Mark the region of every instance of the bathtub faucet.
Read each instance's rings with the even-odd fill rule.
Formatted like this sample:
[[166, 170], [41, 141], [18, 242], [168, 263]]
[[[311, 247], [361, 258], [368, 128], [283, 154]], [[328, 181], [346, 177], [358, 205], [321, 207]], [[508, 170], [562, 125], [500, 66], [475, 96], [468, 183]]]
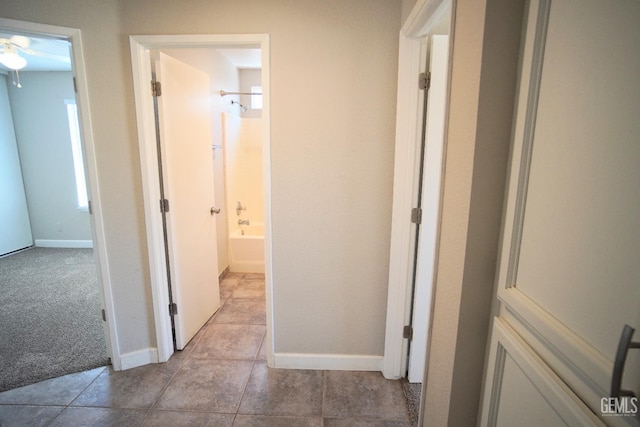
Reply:
[[243, 219], [239, 219], [238, 222], [239, 225], [250, 225], [250, 221], [248, 219], [244, 220]]

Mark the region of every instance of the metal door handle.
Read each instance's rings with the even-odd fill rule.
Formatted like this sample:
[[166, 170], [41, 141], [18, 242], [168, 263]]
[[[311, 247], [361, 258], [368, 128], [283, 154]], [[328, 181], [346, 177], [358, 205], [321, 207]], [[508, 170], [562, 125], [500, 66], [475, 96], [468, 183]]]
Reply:
[[210, 213], [213, 217], [214, 214], [219, 214], [221, 211], [221, 209], [219, 208], [216, 209], [215, 207], [211, 207], [210, 212]]
[[616, 354], [611, 384], [611, 397], [622, 397], [624, 396], [635, 397], [634, 391], [621, 389], [623, 372], [627, 355], [629, 349], [640, 349], [640, 342], [632, 342], [631, 340], [634, 333], [635, 329], [626, 324], [623, 329], [619, 342]]

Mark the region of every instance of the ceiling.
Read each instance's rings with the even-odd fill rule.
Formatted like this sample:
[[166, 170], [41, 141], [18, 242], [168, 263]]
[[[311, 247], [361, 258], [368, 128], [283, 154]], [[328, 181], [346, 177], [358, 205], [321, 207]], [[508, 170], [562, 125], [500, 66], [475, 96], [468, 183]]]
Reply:
[[[66, 40], [50, 38], [17, 36], [9, 33], [0, 33], [0, 41], [9, 40], [17, 49], [17, 54], [27, 60], [27, 65], [19, 71], [71, 71], [70, 48], [70, 43]], [[5, 72], [9, 71], [4, 65], [0, 64], [0, 71]]]
[[[18, 51], [18, 55], [27, 60], [27, 65], [19, 71], [71, 71], [70, 48], [70, 44], [67, 40], [39, 37], [30, 37], [19, 36], [9, 33], [0, 33], [0, 41], [7, 40], [11, 41]], [[258, 48], [218, 48], [217, 51], [221, 54], [239, 69], [261, 69], [261, 50]], [[5, 73], [9, 71], [4, 65], [0, 64], [0, 72]]]
[[257, 48], [218, 48], [217, 51], [239, 69], [261, 69], [261, 49]]

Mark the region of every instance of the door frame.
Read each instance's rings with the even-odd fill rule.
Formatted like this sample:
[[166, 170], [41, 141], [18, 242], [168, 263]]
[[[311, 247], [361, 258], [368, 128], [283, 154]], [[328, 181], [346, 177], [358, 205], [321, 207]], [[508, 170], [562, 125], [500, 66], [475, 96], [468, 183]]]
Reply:
[[264, 121], [263, 140], [263, 164], [265, 219], [265, 280], [266, 294], [267, 360], [271, 367], [273, 359], [272, 261], [271, 240], [271, 172], [270, 139], [269, 34], [209, 34], [207, 35], [150, 35], [130, 36], [132, 68], [143, 192], [144, 207], [154, 319], [157, 347], [157, 359], [151, 362], [166, 362], [174, 352], [170, 317], [168, 309], [169, 302], [162, 219], [159, 207], [160, 194], [153, 100], [150, 89], [151, 75], [151, 51], [158, 49], [206, 47], [214, 48], [231, 47], [260, 47], [262, 57], [262, 82], [263, 104], [262, 117]]
[[82, 43], [81, 30], [73, 28], [0, 18], [0, 29], [28, 35], [61, 38], [65, 39], [71, 43], [71, 54], [72, 72], [75, 79], [76, 89], [75, 97], [78, 108], [78, 115], [84, 154], [85, 175], [87, 180], [91, 210], [90, 220], [92, 231], [94, 257], [100, 296], [106, 319], [104, 326], [107, 350], [114, 370], [121, 370], [121, 360], [117, 334], [117, 329], [115, 311], [108, 260], [108, 253], [106, 244], [105, 229], [101, 206], [102, 206], [97, 169], [97, 163], [90, 111], [89, 95]]
[[[404, 326], [410, 324], [411, 300], [415, 237], [415, 228], [411, 221], [411, 209], [415, 207], [418, 181], [419, 157], [422, 128], [422, 94], [417, 83], [419, 74], [423, 67], [423, 38], [431, 34], [439, 22], [450, 12], [452, 17], [450, 28], [453, 29], [453, 21], [455, 0], [418, 0], [404, 24], [400, 33], [394, 171], [392, 222], [385, 342], [382, 373], [386, 378], [395, 379], [404, 377], [407, 368], [408, 340], [402, 337]], [[451, 56], [453, 45], [453, 32], [450, 31], [449, 51]], [[443, 174], [446, 155], [446, 133], [443, 151]], [[446, 106], [445, 130], [448, 122], [448, 108]], [[447, 88], [447, 106], [449, 98], [449, 88]], [[436, 266], [438, 249], [436, 247]], [[449, 79], [451, 70], [449, 65]]]

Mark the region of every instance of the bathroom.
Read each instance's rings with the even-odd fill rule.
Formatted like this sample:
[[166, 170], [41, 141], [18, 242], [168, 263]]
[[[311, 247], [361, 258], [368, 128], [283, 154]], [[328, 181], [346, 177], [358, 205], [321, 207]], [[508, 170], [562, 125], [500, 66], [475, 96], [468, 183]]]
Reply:
[[264, 273], [264, 216], [262, 135], [263, 131], [261, 115], [262, 100], [261, 91], [261, 73], [259, 69], [239, 69], [240, 95], [225, 94], [224, 98], [231, 98], [230, 104], [237, 107], [236, 112], [223, 113], [222, 119], [223, 137], [223, 153], [225, 165], [226, 200], [229, 236], [228, 259], [230, 272], [255, 273]]
[[216, 48], [168, 49], [163, 52], [183, 62], [208, 73], [210, 77], [215, 203], [220, 210], [216, 217], [216, 226], [218, 254], [218, 271], [221, 277], [228, 273], [265, 273], [264, 242], [263, 130], [261, 84], [261, 49], [243, 47], [239, 48]]

